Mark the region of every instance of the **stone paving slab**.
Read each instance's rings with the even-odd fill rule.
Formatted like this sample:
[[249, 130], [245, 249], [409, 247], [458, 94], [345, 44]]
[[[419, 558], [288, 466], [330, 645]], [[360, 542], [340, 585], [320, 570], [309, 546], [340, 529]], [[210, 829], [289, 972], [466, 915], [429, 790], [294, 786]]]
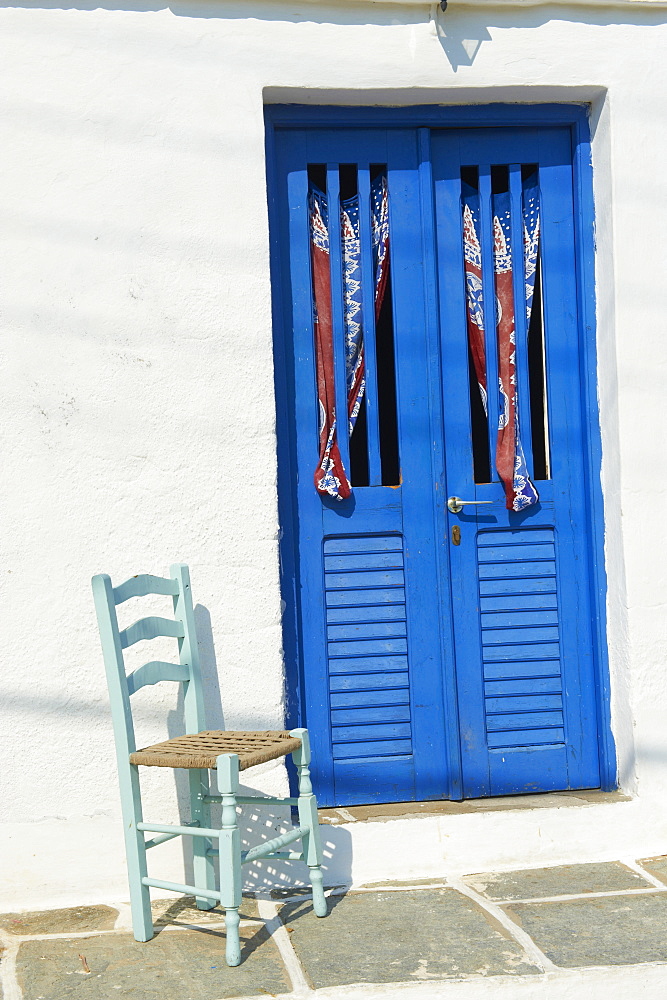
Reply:
[[[224, 923], [224, 909], [218, 906], [211, 910], [199, 910], [196, 905], [194, 897], [172, 897], [167, 899], [153, 900], [151, 904], [154, 926], [203, 925]], [[256, 921], [260, 920], [257, 903], [254, 897], [244, 896], [239, 911], [242, 920]]]
[[658, 878], [667, 884], [667, 855], [655, 857], [640, 860], [639, 863], [640, 864]]
[[118, 915], [117, 909], [104, 905], [95, 905], [51, 910], [0, 914], [0, 928], [9, 934], [29, 936], [33, 935], [54, 934], [113, 929]]
[[557, 966], [568, 968], [611, 965], [630, 965], [651, 962], [667, 962], [667, 893], [629, 896], [624, 895], [557, 902], [510, 904], [504, 908]]
[[[20, 946], [17, 962], [18, 978], [25, 1000], [126, 1000], [214, 1000], [267, 993], [277, 995], [290, 992], [291, 987], [277, 950], [263, 927], [241, 929], [242, 965], [234, 970], [226, 967], [224, 933], [216, 931], [163, 931], [147, 943], [137, 943], [130, 934], [109, 934], [71, 940], [27, 941]], [[85, 971], [80, 955], [84, 956], [89, 972]]]
[[466, 876], [463, 881], [477, 891], [494, 900], [514, 900], [550, 896], [647, 888], [651, 885], [639, 875], [618, 862], [605, 863], [575, 864], [546, 868], [497, 873], [482, 873]]
[[355, 983], [391, 983], [506, 974], [519, 976], [539, 973], [538, 969], [527, 961], [521, 949], [500, 924], [494, 922], [469, 899], [451, 889], [433, 890], [422, 889], [413, 891], [352, 893], [329, 897], [330, 913], [326, 919], [315, 918], [310, 900], [297, 900], [284, 904], [280, 910], [280, 917], [291, 933], [291, 941], [313, 985], [318, 988]]

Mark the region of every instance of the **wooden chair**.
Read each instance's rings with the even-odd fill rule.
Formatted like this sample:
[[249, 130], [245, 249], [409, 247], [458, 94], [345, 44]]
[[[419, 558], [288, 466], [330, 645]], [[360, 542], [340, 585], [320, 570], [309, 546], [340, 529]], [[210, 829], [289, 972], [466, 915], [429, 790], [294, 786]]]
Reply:
[[[307, 730], [252, 732], [205, 731], [204, 704], [188, 566], [179, 564], [172, 566], [170, 578], [139, 574], [114, 588], [108, 574], [95, 575], [92, 582], [110, 695], [116, 744], [129, 879], [134, 936], [140, 942], [154, 937], [149, 886], [195, 896], [200, 910], [212, 909], [218, 902], [225, 908], [227, 965], [240, 964], [239, 913], [242, 888], [242, 864], [262, 858], [304, 860], [309, 868], [315, 914], [323, 918], [327, 913], [321, 870], [322, 858], [316, 800], [309, 777], [310, 750]], [[185, 735], [137, 751], [129, 699], [140, 687], [170, 680], [184, 684]], [[143, 821], [139, 775], [140, 765], [188, 769], [191, 805], [191, 822], [184, 825], [169, 825]], [[299, 825], [285, 834], [242, 852], [236, 809], [238, 804], [258, 803], [297, 806]], [[299, 794], [296, 799], [238, 795], [239, 771], [291, 753], [297, 769]], [[147, 876], [147, 850], [177, 836], [193, 837], [194, 886], [169, 882]], [[180, 663], [150, 661], [127, 675], [122, 650], [141, 640], [150, 640], [159, 635], [177, 638]], [[132, 598], [152, 594], [172, 596], [175, 618], [145, 617], [120, 632], [115, 607]], [[222, 828], [211, 829], [210, 804], [222, 803]], [[218, 794], [210, 794], [209, 769], [216, 769]], [[285, 852], [280, 849], [300, 839], [302, 850]], [[220, 880], [216, 888], [213, 859], [219, 856]], [[158, 835], [146, 840], [146, 831]]]

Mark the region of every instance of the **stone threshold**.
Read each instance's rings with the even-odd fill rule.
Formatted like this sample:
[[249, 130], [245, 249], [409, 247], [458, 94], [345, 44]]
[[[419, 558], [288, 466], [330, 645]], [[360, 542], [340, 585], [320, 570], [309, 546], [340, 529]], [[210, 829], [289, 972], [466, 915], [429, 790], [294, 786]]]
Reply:
[[331, 808], [323, 808], [318, 811], [321, 824], [336, 825], [412, 818], [416, 816], [451, 815], [465, 815], [477, 813], [555, 808], [569, 808], [586, 807], [632, 801], [632, 797], [618, 791], [606, 792], [597, 789], [499, 797], [459, 801], [444, 800], [362, 805]]

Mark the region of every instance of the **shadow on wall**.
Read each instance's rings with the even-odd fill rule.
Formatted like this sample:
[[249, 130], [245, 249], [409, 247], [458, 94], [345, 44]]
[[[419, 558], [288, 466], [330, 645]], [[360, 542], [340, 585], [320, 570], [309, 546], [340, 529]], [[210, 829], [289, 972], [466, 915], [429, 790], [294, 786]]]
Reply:
[[[354, 28], [372, 25], [388, 29], [429, 24], [433, 37], [438, 41], [453, 73], [464, 67], [472, 67], [484, 43], [493, 41], [492, 29], [503, 30], [538, 27], [556, 19], [596, 26], [620, 25], [652, 27], [667, 22], [667, 10], [594, 7], [561, 6], [527, 7], [522, 4], [509, 4], [479, 8], [452, 2], [444, 13], [439, 3], [405, 6], [392, 3], [369, 3], [364, 0], [340, 0], [339, 4], [330, 1], [298, 0], [288, 6], [281, 0], [259, 0], [251, 6], [244, 0], [118, 0], [0, 0], [0, 7], [47, 10], [112, 11], [121, 10], [136, 13], [170, 11], [174, 16], [192, 19], [211, 19], [229, 22], [244, 21], [249, 26], [262, 22], [284, 23], [304, 26], [329, 25]], [[539, 54], [535, 49], [533, 39], [524, 35], [514, 43], [516, 57], [530, 59]], [[313, 45], [312, 33], [304, 44]]]
[[[212, 729], [226, 729], [220, 692], [218, 667], [211, 625], [211, 618], [208, 609], [198, 603], [194, 609], [205, 703], [206, 727]], [[239, 809], [239, 823], [243, 851], [274, 838], [287, 831], [295, 821], [288, 807], [244, 805]], [[244, 892], [260, 892], [309, 886], [308, 870], [304, 862], [278, 862], [265, 860], [244, 865]], [[325, 860], [324, 867], [325, 885], [348, 885], [351, 881], [351, 839], [348, 831], [325, 826], [322, 831]], [[190, 809], [188, 774], [184, 769], [173, 769], [180, 823], [190, 822]], [[183, 687], [180, 685], [176, 708], [168, 713], [167, 726], [169, 739], [185, 733]], [[192, 837], [181, 837], [186, 884], [194, 885]], [[221, 807], [213, 805], [211, 809], [213, 828], [221, 824]], [[244, 795], [257, 794], [258, 790], [249, 783], [241, 783], [239, 791]], [[252, 772], [243, 773], [252, 783]]]

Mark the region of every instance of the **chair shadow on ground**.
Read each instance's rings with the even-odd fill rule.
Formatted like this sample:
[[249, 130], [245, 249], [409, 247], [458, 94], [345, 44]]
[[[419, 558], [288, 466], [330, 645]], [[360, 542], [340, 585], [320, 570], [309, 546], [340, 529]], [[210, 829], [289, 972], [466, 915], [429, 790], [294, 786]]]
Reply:
[[[307, 891], [310, 886], [307, 867], [302, 861], [278, 861], [266, 859], [244, 865], [244, 893], [277, 898], [281, 895]], [[205, 702], [206, 724], [209, 729], [225, 729], [225, 719], [220, 690], [218, 667], [209, 611], [199, 603], [194, 608]], [[296, 819], [289, 806], [243, 805], [238, 813], [243, 851], [279, 836], [294, 825]], [[320, 827], [324, 856], [324, 887], [347, 885], [351, 882], [352, 846], [348, 830], [326, 825]], [[188, 775], [184, 769], [174, 769], [179, 820], [183, 824], [190, 820], [190, 809]], [[169, 739], [185, 733], [183, 694], [181, 685], [176, 706], [168, 715], [167, 726]], [[186, 883], [192, 885], [194, 880], [192, 838], [181, 837]], [[243, 773], [239, 791], [241, 795], [262, 794], [253, 783], [253, 773], [251, 769]], [[219, 827], [221, 820], [221, 806], [211, 807], [213, 828]], [[283, 763], [277, 761], [274, 766], [282, 768]]]
[[[209, 911], [201, 911], [197, 909], [194, 897], [177, 897], [166, 906], [159, 915], [154, 915], [154, 927], [156, 936], [168, 928], [196, 929], [197, 932], [219, 939], [223, 954], [226, 935], [224, 926], [225, 914], [224, 909], [218, 906]], [[242, 956], [244, 960], [263, 945], [270, 940], [270, 932], [255, 910], [252, 900], [245, 896], [239, 912], [242, 920], [241, 935]]]

